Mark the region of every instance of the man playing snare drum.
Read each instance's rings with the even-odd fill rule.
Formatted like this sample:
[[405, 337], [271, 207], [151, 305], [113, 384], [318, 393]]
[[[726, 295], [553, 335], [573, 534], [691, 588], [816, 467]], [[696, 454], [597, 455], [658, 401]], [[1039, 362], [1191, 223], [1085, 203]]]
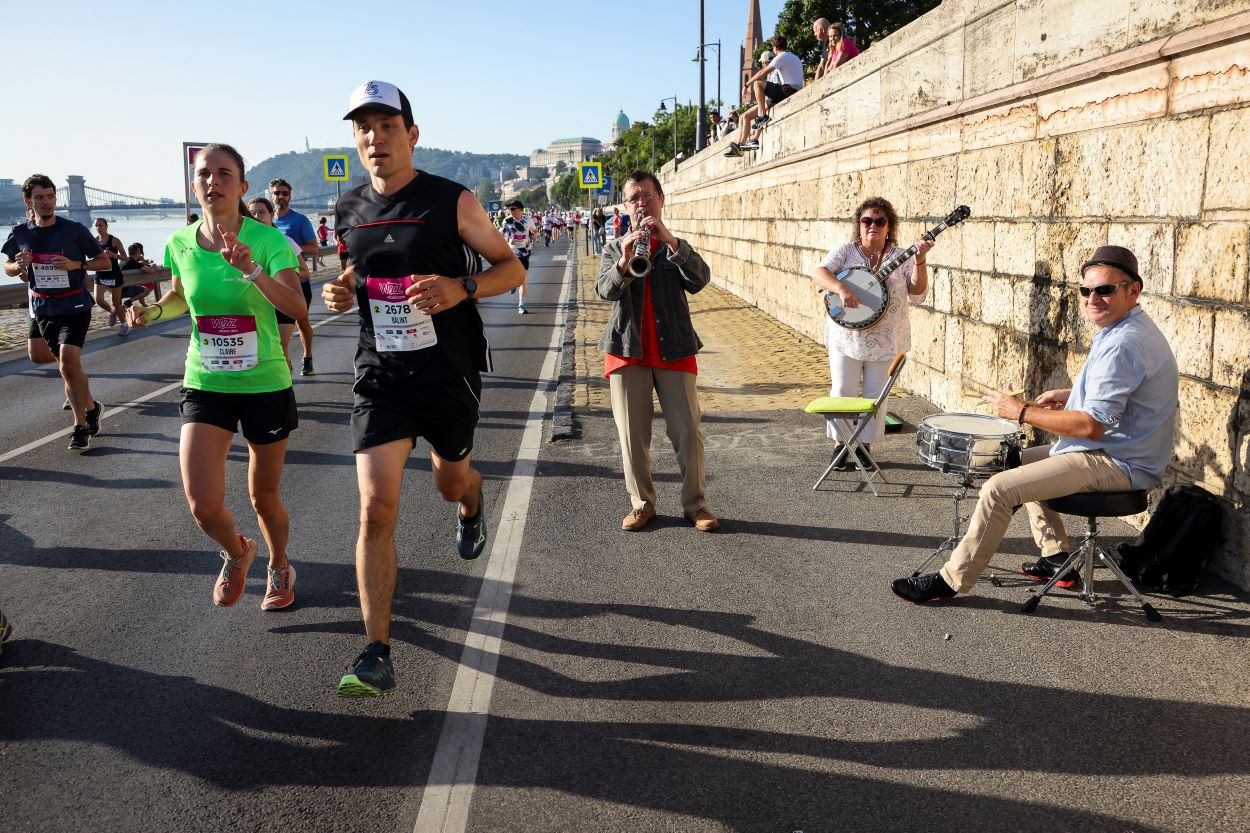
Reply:
[[[1024, 450], [1021, 467], [994, 475], [984, 484], [967, 532], [939, 572], [892, 581], [894, 594], [917, 604], [949, 598], [972, 589], [1005, 534], [1016, 506], [1026, 505], [1041, 558], [1022, 567], [1023, 574], [1049, 580], [1068, 558], [1068, 542], [1061, 518], [1039, 501], [1085, 492], [1144, 490], [1158, 485], [1171, 456], [1178, 403], [1178, 372], [1175, 358], [1163, 334], [1136, 303], [1143, 287], [1135, 255], [1119, 246], [1101, 246], [1082, 267], [1081, 297], [1085, 315], [1096, 328], [1088, 357], [1072, 388], [1046, 391], [1030, 403], [998, 391], [985, 397], [997, 414], [1060, 436], [1058, 443]], [[1057, 585], [1070, 588], [1078, 580], [1072, 570]]]

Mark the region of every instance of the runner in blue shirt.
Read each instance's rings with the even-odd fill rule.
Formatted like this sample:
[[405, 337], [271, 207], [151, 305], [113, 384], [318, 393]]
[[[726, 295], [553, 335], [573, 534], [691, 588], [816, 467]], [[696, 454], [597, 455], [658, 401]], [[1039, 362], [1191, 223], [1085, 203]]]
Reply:
[[[318, 250], [315, 231], [309, 217], [290, 209], [293, 188], [285, 179], [277, 178], [270, 181], [269, 190], [276, 212], [273, 218], [274, 225], [279, 229], [300, 248], [302, 262], [304, 256], [316, 257]], [[312, 349], [313, 331], [307, 315], [302, 318], [296, 320], [303, 349], [303, 357], [300, 376], [315, 375]], [[311, 306], [312, 298], [310, 277], [301, 277], [301, 285], [307, 305]]]
[[81, 352], [90, 325], [93, 300], [88, 287], [87, 270], [103, 270], [111, 268], [111, 261], [89, 230], [77, 222], [56, 216], [56, 188], [50, 177], [36, 173], [22, 184], [23, 199], [29, 209], [33, 210], [33, 218], [13, 228], [3, 246], [5, 275], [24, 280], [29, 286], [32, 309], [37, 328], [57, 360], [74, 420], [69, 450], [84, 451], [89, 447], [89, 437], [98, 434], [102, 407], [93, 397], [81, 361]]

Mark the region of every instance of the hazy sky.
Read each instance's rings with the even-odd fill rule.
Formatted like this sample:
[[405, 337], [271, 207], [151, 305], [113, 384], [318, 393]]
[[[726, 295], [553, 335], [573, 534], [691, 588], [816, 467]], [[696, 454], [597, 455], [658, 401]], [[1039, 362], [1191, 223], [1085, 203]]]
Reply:
[[[7, 119], [0, 136], [0, 177], [21, 180], [33, 172], [47, 173], [61, 186], [69, 173], [85, 175], [88, 185], [126, 194], [181, 199], [179, 158], [181, 141], [224, 141], [236, 145], [250, 165], [290, 149], [350, 145], [350, 130], [342, 118], [350, 89], [371, 77], [398, 84], [412, 101], [424, 146], [478, 152], [527, 153], [557, 138], [586, 135], [606, 141], [618, 109], [634, 120], [650, 120], [663, 96], [698, 99], [698, 0], [637, 0], [633, 2], [375, 1], [366, 3], [176, 2], [5, 2], [0, 9], [0, 23], [9, 46], [3, 66]], [[705, 0], [705, 38], [723, 43], [722, 94], [726, 101], [737, 102], [738, 53], [746, 26], [748, 0]], [[760, 0], [764, 34], [770, 34], [784, 0]], [[708, 50], [707, 96], [715, 97], [715, 49]]]

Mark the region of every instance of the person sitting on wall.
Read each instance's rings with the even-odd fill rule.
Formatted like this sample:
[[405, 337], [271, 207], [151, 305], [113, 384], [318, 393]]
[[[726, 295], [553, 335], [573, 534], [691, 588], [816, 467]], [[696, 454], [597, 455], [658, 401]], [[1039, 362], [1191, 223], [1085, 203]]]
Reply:
[[825, 59], [826, 63], [823, 73], [818, 73], [818, 77], [830, 74], [834, 69], [860, 54], [860, 50], [853, 39], [843, 34], [843, 24], [839, 23], [829, 24], [828, 41], [828, 51]]
[[775, 35], [771, 42], [776, 54], [756, 73], [748, 80], [743, 93], [745, 99], [753, 93], [756, 103], [743, 114], [737, 140], [724, 155], [729, 157], [740, 156], [742, 150], [757, 149], [759, 132], [770, 122], [769, 109], [804, 87], [803, 65], [799, 58], [787, 50], [787, 39], [781, 35]]
[[[1084, 313], [1096, 329], [1088, 356], [1072, 388], [1046, 391], [1030, 403], [998, 391], [984, 397], [997, 414], [1060, 436], [1057, 443], [1024, 450], [1020, 467], [993, 475], [983, 486], [967, 532], [939, 572], [892, 581], [891, 588], [897, 596], [917, 604], [949, 598], [971, 590], [1003, 538], [1016, 508], [1025, 504], [1042, 558], [1021, 568], [1024, 575], [1050, 580], [1068, 559], [1068, 543], [1061, 517], [1040, 502], [1074, 493], [1143, 490], [1159, 485], [1171, 456], [1178, 408], [1178, 367], [1166, 338], [1137, 302], [1143, 287], [1136, 257], [1126, 248], [1102, 245], [1082, 267], [1081, 295]], [[1069, 581], [1058, 581], [1059, 587], [1076, 584], [1069, 570]]]

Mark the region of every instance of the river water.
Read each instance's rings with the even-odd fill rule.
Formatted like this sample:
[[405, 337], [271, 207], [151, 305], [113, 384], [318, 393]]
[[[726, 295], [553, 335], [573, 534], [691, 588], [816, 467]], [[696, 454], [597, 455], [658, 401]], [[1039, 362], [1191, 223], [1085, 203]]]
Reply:
[[[164, 247], [169, 237], [176, 231], [185, 225], [185, 220], [179, 217], [160, 219], [145, 218], [133, 219], [121, 213], [107, 218], [109, 222], [109, 231], [126, 246], [136, 242], [142, 243], [147, 258], [159, 264], [163, 259]], [[19, 279], [9, 277], [0, 272], [0, 285], [20, 283]], [[320, 214], [309, 214], [315, 224]], [[328, 213], [331, 222], [333, 222], [333, 213]]]

